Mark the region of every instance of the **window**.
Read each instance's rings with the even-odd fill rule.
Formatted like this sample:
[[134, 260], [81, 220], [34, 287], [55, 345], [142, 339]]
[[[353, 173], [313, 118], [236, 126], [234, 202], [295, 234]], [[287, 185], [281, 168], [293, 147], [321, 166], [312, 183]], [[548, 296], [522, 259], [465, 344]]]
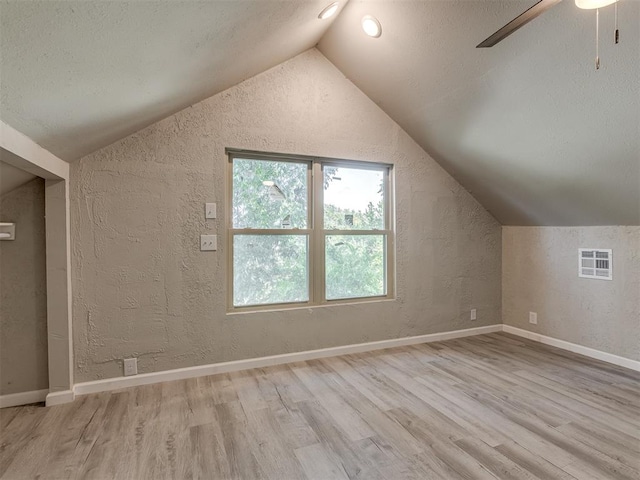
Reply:
[[612, 249], [579, 249], [579, 277], [607, 280], [612, 280]]
[[391, 201], [390, 165], [233, 151], [229, 151], [231, 197], [229, 223], [230, 267], [230, 309], [280, 305], [316, 305], [355, 299], [388, 298], [393, 297], [393, 227]]

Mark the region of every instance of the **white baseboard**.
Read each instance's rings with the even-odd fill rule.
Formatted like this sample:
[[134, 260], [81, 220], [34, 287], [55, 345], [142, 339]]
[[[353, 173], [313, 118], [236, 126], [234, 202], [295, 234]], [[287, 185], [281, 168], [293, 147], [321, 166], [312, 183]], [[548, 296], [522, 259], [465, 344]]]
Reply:
[[73, 390], [51, 392], [43, 390], [0, 396], [0, 408], [46, 401], [46, 406], [52, 406], [72, 402], [76, 395], [96, 393], [175, 380], [185, 379], [257, 368], [355, 353], [360, 353], [389, 348], [433, 342], [503, 331], [518, 336], [634, 370], [640, 372], [640, 362], [580, 345], [535, 333], [508, 325], [499, 324], [489, 326], [371, 342], [347, 345], [314, 350], [190, 367], [165, 371], [79, 383], [75, 385]]
[[75, 395], [74, 390], [65, 390], [63, 391], [58, 391], [49, 393], [46, 397], [46, 406], [48, 407], [62, 404], [71, 402], [75, 399]]
[[0, 395], [0, 408], [11, 407], [35, 403], [44, 402], [49, 392], [48, 388], [42, 390], [30, 391], [4, 395]]
[[94, 381], [79, 383], [74, 386], [74, 394], [81, 395], [95, 393], [174, 380], [178, 380], [264, 367], [355, 353], [359, 353], [395, 347], [440, 341], [502, 331], [502, 324], [423, 335], [356, 344], [299, 352], [198, 366], [177, 369]]
[[502, 325], [504, 332], [519, 336], [535, 341], [579, 354], [592, 358], [620, 366], [636, 371], [640, 371], [640, 361], [637, 361], [594, 349], [551, 337], [546, 336], [508, 325]]

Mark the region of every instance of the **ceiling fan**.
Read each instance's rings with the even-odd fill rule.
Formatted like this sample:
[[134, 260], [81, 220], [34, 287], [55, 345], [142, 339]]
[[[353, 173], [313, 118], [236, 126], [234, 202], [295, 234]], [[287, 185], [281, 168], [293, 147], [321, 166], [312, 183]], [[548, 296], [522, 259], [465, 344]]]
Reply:
[[[488, 48], [492, 47], [523, 26], [562, 1], [563, 0], [540, 0], [527, 10], [509, 22], [486, 39], [476, 46], [476, 48]], [[575, 0], [576, 6], [583, 9], [598, 9], [617, 2], [619, 0]], [[618, 43], [618, 31], [616, 26], [615, 42]]]

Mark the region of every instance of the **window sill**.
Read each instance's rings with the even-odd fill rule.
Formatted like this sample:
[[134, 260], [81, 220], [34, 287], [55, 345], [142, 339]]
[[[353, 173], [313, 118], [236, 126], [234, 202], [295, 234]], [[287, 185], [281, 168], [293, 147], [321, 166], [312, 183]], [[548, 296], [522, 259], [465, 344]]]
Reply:
[[395, 297], [376, 297], [378, 298], [356, 300], [358, 299], [353, 299], [342, 301], [334, 301], [330, 303], [308, 305], [292, 306], [282, 306], [248, 307], [246, 309], [237, 309], [226, 312], [226, 316], [232, 316], [267, 313], [279, 313], [291, 311], [296, 311], [309, 310], [311, 314], [316, 309], [333, 308], [338, 307], [353, 306], [393, 302], [397, 301]]

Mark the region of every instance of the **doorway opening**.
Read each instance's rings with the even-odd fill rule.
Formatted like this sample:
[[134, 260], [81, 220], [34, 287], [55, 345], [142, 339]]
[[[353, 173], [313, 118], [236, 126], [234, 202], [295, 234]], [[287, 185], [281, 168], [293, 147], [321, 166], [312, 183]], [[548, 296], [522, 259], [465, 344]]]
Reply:
[[44, 401], [49, 391], [47, 316], [46, 239], [45, 210], [45, 180], [21, 169], [0, 161], [0, 406], [10, 406]]

